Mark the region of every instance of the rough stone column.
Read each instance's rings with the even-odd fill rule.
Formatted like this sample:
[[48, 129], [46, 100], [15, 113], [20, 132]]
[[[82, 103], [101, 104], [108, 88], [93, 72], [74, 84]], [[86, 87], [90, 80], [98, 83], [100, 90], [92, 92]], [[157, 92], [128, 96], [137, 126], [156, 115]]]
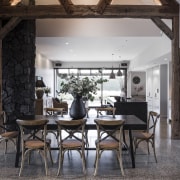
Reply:
[[35, 29], [35, 20], [24, 20], [17, 26], [3, 39], [2, 44], [2, 48], [3, 52], [2, 57], [3, 72], [2, 79], [2, 89], [3, 87], [2, 94], [3, 109], [7, 114], [7, 119], [10, 124], [15, 123], [16, 119], [21, 118], [26, 118], [34, 116], [34, 111], [35, 89], [35, 36], [36, 38]]

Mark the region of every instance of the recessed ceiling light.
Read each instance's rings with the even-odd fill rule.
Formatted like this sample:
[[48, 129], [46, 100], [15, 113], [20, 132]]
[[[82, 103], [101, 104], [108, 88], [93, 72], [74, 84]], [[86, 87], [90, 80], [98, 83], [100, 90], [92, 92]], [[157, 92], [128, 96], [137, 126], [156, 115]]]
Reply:
[[67, 45], [69, 45], [69, 42], [64, 43]]
[[73, 51], [73, 49], [68, 50], [72, 53]]

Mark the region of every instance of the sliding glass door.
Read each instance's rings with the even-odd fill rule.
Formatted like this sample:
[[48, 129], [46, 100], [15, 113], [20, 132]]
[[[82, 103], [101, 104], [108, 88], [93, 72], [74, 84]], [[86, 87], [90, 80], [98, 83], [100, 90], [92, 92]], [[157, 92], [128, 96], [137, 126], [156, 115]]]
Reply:
[[82, 69], [84, 68], [78, 69], [74, 68], [64, 69], [60, 68], [62, 69], [55, 69], [55, 84], [56, 96], [63, 101], [68, 101], [66, 102], [71, 103], [73, 99], [72, 95], [67, 93], [68, 94], [64, 94], [60, 93], [61, 89], [60, 85], [62, 81], [66, 81], [66, 78], [73, 74], [75, 76], [80, 78], [87, 77], [97, 79], [104, 78], [102, 79], [107, 79], [108, 81], [101, 84], [97, 84], [99, 89], [95, 95], [94, 94], [95, 98], [93, 101], [89, 101], [89, 106], [100, 106], [107, 103], [107, 97], [114, 96], [122, 96], [122, 94], [126, 93], [127, 81], [126, 83], [127, 71], [126, 69], [121, 69], [121, 76], [117, 76], [117, 73], [119, 69], [113, 69], [113, 73], [115, 74], [115, 79], [111, 79], [109, 78], [112, 71], [112, 69], [103, 69], [99, 68], [95, 69]]

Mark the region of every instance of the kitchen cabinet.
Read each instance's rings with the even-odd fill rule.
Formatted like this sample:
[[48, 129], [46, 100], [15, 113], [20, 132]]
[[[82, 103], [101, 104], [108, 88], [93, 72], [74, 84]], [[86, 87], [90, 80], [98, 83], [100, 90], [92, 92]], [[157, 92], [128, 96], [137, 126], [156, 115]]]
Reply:
[[148, 111], [155, 111], [161, 114], [161, 117], [167, 117], [167, 111], [168, 107], [167, 102], [167, 95], [168, 97], [167, 90], [168, 79], [167, 76], [167, 66], [166, 64], [162, 64], [162, 65], [157, 66], [147, 69], [146, 74], [146, 100], [148, 104]]

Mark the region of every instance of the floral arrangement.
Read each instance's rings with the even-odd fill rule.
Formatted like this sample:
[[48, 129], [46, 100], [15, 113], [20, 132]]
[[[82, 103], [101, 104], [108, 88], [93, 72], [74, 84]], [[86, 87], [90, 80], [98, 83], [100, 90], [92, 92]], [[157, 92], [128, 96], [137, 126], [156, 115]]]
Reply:
[[143, 90], [143, 86], [139, 86], [141, 87], [137, 87], [137, 92], [139, 92]]
[[73, 97], [80, 96], [85, 97], [89, 100], [93, 101], [94, 100], [94, 96], [92, 95], [95, 95], [99, 89], [97, 86], [98, 84], [102, 84], [103, 82], [107, 82], [108, 80], [100, 78], [101, 79], [96, 80], [92, 76], [91, 80], [89, 77], [85, 77], [81, 79], [72, 75], [70, 77], [66, 77], [65, 81], [61, 82], [60, 86], [60, 93], [68, 93], [72, 95]]
[[138, 93], [144, 89], [143, 86], [135, 86], [134, 89], [136, 92], [138, 96]]

